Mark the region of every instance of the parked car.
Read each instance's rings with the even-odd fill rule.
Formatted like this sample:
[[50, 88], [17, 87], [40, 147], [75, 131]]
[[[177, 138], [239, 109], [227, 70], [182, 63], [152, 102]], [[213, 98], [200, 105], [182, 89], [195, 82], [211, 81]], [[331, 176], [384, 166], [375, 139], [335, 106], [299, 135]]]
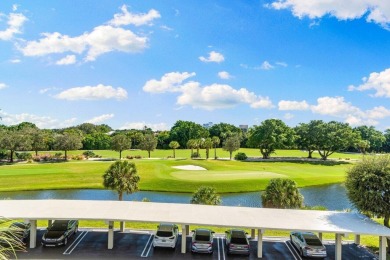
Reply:
[[205, 229], [199, 228], [191, 231], [193, 232], [192, 239], [191, 248], [191, 252], [202, 253], [207, 253], [212, 254], [213, 252], [213, 240], [214, 234], [215, 232], [209, 229]]
[[[30, 234], [30, 228], [31, 224], [30, 223], [18, 222], [13, 222], [9, 227], [8, 229], [4, 231], [4, 237], [7, 237], [13, 239], [11, 240], [15, 242], [19, 245], [14, 245], [12, 246], [20, 247], [26, 244], [28, 241]], [[10, 241], [6, 239], [1, 239], [0, 242], [0, 247], [10, 247]], [[18, 244], [20, 240], [21, 244]]]
[[249, 241], [247, 237], [247, 233], [243, 230], [237, 229], [232, 229], [225, 231], [226, 244], [227, 250], [227, 254], [242, 254], [249, 255], [250, 253], [250, 246]]
[[311, 257], [326, 258], [327, 256], [326, 248], [325, 247], [322, 243], [320, 239], [314, 233], [310, 232], [291, 232], [290, 237], [291, 242], [298, 250], [301, 256], [306, 257]]
[[178, 240], [178, 226], [174, 224], [164, 223], [159, 223], [161, 224], [157, 226], [157, 230], [155, 235], [153, 239], [153, 247], [168, 247], [175, 248], [177, 240]]
[[69, 238], [77, 233], [79, 224], [78, 220], [55, 220], [47, 229], [42, 238], [42, 245], [45, 246], [56, 246], [67, 245]]

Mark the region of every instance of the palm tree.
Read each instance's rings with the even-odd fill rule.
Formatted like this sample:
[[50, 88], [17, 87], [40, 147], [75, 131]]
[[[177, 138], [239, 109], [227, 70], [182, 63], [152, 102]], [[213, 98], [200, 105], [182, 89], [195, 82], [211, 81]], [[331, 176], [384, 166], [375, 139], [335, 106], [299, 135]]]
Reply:
[[206, 150], [206, 159], [209, 159], [209, 151], [211, 147], [212, 149], [213, 143], [211, 138], [206, 138], [203, 142], [203, 146]]
[[173, 158], [175, 158], [175, 150], [180, 147], [180, 144], [176, 141], [172, 141], [169, 143], [169, 147], [173, 149]]
[[25, 250], [25, 246], [23, 243], [20, 239], [18, 233], [20, 233], [20, 229], [16, 227], [12, 226], [8, 227], [8, 225], [12, 221], [3, 217], [0, 217], [0, 240], [2, 244], [1, 246], [0, 244], [0, 260], [5, 260], [16, 257], [16, 251], [20, 251]]
[[188, 140], [187, 144], [187, 148], [190, 148], [191, 150], [191, 154], [190, 158], [192, 158], [193, 154], [193, 150], [196, 146], [196, 141], [195, 139], [192, 139]]
[[108, 168], [103, 176], [103, 187], [118, 191], [118, 198], [121, 202], [123, 199], [123, 193], [131, 194], [134, 192], [138, 191], [138, 183], [140, 178], [137, 174], [137, 170], [135, 164], [131, 162], [125, 161], [116, 161]]
[[214, 155], [216, 161], [217, 158], [216, 150], [218, 146], [220, 144], [220, 140], [218, 136], [214, 136], [212, 137], [212, 141], [214, 148]]
[[286, 209], [303, 208], [303, 202], [304, 198], [300, 193], [295, 182], [289, 179], [275, 178], [276, 179], [271, 179], [265, 190], [261, 195], [263, 207], [268, 208], [281, 208]]
[[213, 205], [217, 205], [221, 204], [221, 200], [220, 196], [216, 193], [216, 191], [213, 187], [205, 186], [201, 186], [192, 196], [190, 203], [193, 204]]
[[[103, 176], [103, 187], [118, 191], [118, 197], [119, 201], [123, 201], [123, 193], [131, 194], [138, 191], [138, 182], [140, 181], [140, 177], [137, 174], [137, 170], [135, 164], [131, 162], [125, 161], [116, 161], [108, 168]], [[123, 232], [125, 227], [124, 222], [120, 222], [120, 228]]]

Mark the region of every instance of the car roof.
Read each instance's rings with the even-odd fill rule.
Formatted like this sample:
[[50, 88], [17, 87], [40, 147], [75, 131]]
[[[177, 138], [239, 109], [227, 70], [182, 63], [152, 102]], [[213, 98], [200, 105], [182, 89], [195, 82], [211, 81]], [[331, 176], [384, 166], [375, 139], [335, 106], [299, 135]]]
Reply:
[[231, 232], [232, 236], [237, 237], [246, 237], [246, 234], [244, 230], [236, 229], [232, 229]]

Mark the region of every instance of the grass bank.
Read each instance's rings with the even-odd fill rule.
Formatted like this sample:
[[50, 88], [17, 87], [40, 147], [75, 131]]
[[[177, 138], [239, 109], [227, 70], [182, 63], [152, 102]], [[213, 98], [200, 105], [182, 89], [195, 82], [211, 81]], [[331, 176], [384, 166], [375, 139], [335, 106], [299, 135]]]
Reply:
[[[217, 160], [166, 159], [138, 159], [132, 161], [136, 164], [141, 180], [139, 186], [141, 190], [181, 192], [192, 192], [202, 185], [214, 186], [219, 193], [236, 192], [242, 192], [263, 190], [271, 178], [289, 178], [295, 180], [300, 187], [338, 183], [343, 182], [345, 178], [345, 171], [352, 164], [344, 162], [266, 162], [248, 162]], [[46, 163], [22, 163], [0, 166], [0, 191], [38, 190], [53, 189], [102, 189], [102, 175], [112, 162], [100, 161], [68, 161], [70, 162]], [[180, 170], [172, 167], [182, 165], [195, 165], [208, 169], [205, 171], [196, 171]]]

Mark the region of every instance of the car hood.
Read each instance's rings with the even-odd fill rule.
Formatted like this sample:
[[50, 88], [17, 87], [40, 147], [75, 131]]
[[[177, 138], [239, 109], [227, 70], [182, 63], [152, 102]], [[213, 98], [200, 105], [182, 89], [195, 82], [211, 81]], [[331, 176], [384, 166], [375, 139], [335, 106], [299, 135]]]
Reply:
[[61, 237], [61, 236], [65, 234], [65, 231], [49, 231], [47, 232], [46, 232], [44, 236], [46, 237], [44, 238], [50, 238], [55, 239], [53, 238], [57, 239]]

